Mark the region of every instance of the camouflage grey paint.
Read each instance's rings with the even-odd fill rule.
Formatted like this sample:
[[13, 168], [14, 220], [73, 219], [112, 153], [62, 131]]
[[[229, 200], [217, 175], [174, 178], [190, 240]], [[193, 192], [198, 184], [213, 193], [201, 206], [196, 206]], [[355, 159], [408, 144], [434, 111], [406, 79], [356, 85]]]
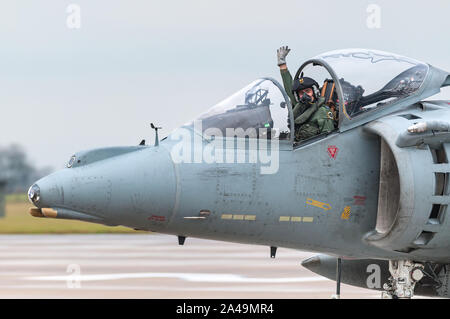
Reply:
[[[343, 133], [336, 133], [305, 144], [293, 150], [288, 146], [280, 147], [280, 168], [277, 174], [263, 175], [259, 174], [259, 164], [174, 164], [169, 152], [175, 142], [167, 138], [157, 147], [136, 147], [133, 151], [57, 172], [37, 182], [41, 190], [40, 207], [62, 208], [93, 216], [100, 222], [110, 225], [123, 225], [134, 228], [178, 235], [299, 249], [363, 258], [409, 258], [439, 262], [450, 262], [448, 251], [448, 219], [442, 225], [426, 225], [434, 198], [432, 193], [434, 189], [432, 156], [430, 150], [413, 147], [401, 149], [394, 145], [398, 134], [390, 133], [387, 127], [400, 132], [412, 123], [399, 113], [379, 120], [365, 127], [359, 127]], [[389, 234], [393, 238], [387, 245], [380, 244], [383, 240], [374, 237], [377, 217], [380, 153], [380, 140], [375, 129], [376, 125], [385, 125], [382, 135], [397, 152], [404, 152], [403, 158], [398, 157], [401, 163], [402, 196], [406, 198], [399, 216], [402, 237], [396, 233]], [[408, 253], [400, 252], [409, 247], [423, 230], [433, 230], [437, 233], [428, 245]], [[408, 109], [406, 114], [417, 114], [422, 117], [429, 116], [450, 117], [450, 110], [445, 106], [434, 106], [432, 111], [424, 111], [417, 107]], [[255, 220], [223, 219], [223, 215], [256, 215]], [[283, 216], [312, 218], [313, 222], [279, 221]], [[308, 199], [328, 204], [331, 208], [327, 210], [306, 203]], [[201, 210], [208, 210], [212, 213], [206, 219], [188, 219], [184, 217], [198, 217]], [[328, 146], [336, 146], [339, 150], [333, 159], [328, 152]], [[342, 214], [347, 206], [351, 207], [349, 220], [343, 219]], [[448, 196], [443, 196], [439, 202], [448, 203]], [[357, 203], [357, 197], [366, 198], [363, 202]]]

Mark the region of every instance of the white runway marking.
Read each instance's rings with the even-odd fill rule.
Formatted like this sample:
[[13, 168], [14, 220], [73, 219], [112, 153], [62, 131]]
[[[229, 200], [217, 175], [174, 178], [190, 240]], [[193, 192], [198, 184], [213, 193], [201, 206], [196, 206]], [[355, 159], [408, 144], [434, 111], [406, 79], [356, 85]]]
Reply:
[[[190, 292], [196, 292], [200, 293], [209, 292], [249, 292], [256, 293], [261, 292], [276, 293], [300, 293], [304, 294], [321, 292], [327, 298], [329, 298], [333, 292], [330, 288], [326, 287], [316, 288], [312, 289], [308, 287], [288, 288], [281, 286], [262, 286], [260, 285], [252, 287], [232, 286], [200, 287], [172, 287], [157, 285], [159, 286], [150, 286], [120, 285], [108, 285], [107, 287], [109, 291], [141, 291]], [[27, 290], [31, 289], [50, 290], [61, 290], [62, 286], [54, 284], [42, 284], [40, 285], [24, 285], [18, 286], [4, 285], [0, 285], [0, 289], [18, 289]], [[84, 286], [80, 289], [70, 289], [76, 291], [80, 291], [93, 290], [104, 291], [106, 286], [100, 285], [90, 285], [88, 286]], [[376, 292], [371, 295], [367, 295], [375, 298], [379, 298], [380, 294]], [[209, 298], [207, 295], [202, 298]], [[276, 299], [276, 296], [271, 297]]]
[[[269, 258], [269, 247], [237, 244], [188, 238], [184, 246], [179, 246], [176, 236], [149, 234], [100, 234], [98, 235], [0, 235], [0, 274], [0, 298], [217, 298], [221, 299], [234, 298], [329, 298], [335, 292], [335, 282], [319, 276], [300, 266], [302, 260], [314, 255], [314, 253], [279, 248], [276, 259]], [[342, 298], [379, 298], [380, 294], [371, 290], [342, 285]], [[79, 268], [81, 273], [67, 273], [68, 266], [74, 264]], [[68, 285], [68, 281], [73, 282], [79, 278], [81, 284], [79, 288]]]
[[234, 274], [219, 274], [181, 273], [120, 273], [118, 274], [97, 274], [87, 275], [49, 276], [26, 277], [25, 280], [48, 281], [101, 281], [125, 279], [150, 278], [174, 278], [191, 282], [225, 283], [279, 283], [312, 282], [328, 281], [328, 279], [319, 277], [275, 278], [250, 278]]

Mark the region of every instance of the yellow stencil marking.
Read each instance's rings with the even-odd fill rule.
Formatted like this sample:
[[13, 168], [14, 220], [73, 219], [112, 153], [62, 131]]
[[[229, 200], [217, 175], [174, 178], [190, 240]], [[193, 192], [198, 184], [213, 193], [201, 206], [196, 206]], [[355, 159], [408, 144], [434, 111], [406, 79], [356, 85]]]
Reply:
[[350, 218], [351, 208], [350, 206], [346, 206], [344, 209], [343, 213], [342, 211], [341, 219], [348, 220]]
[[282, 222], [313, 222], [314, 217], [309, 217], [291, 216], [280, 216], [279, 221]]
[[231, 214], [222, 214], [221, 217], [221, 219], [230, 220], [240, 220], [255, 221], [256, 219], [256, 215], [243, 215], [239, 214], [235, 215]]
[[326, 211], [330, 210], [331, 208], [330, 204], [326, 203], [323, 203], [319, 201], [314, 200], [310, 198], [307, 198], [306, 203], [313, 206], [323, 209]]

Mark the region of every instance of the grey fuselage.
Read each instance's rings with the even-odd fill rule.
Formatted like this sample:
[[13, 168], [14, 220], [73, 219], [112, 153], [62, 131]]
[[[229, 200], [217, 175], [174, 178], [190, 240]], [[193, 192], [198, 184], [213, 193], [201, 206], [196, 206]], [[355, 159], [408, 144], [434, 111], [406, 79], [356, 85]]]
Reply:
[[[415, 114], [421, 118], [450, 118], [450, 110], [444, 102], [422, 110], [416, 104], [374, 122], [384, 126], [384, 136], [378, 135], [373, 123], [315, 138], [294, 148], [289, 141], [280, 142], [279, 169], [275, 174], [261, 174], [261, 163], [175, 163], [170, 152], [177, 142], [168, 137], [155, 147], [146, 146], [111, 148], [81, 152], [76, 155], [77, 160], [72, 167], [61, 170], [36, 182], [40, 190], [39, 208], [52, 208], [58, 211], [57, 218], [77, 219], [109, 225], [122, 225], [133, 228], [175, 235], [306, 250], [346, 257], [384, 259], [412, 259], [449, 263], [450, 259], [449, 223], [447, 219], [440, 224], [429, 247], [415, 245], [397, 249], [385, 244], [374, 244], [378, 239], [369, 238], [376, 235], [380, 186], [380, 155], [383, 139], [392, 146], [403, 131], [414, 122], [401, 114]], [[415, 171], [409, 176], [400, 175], [401, 195], [425, 191], [429, 197], [409, 196], [412, 217], [405, 221], [414, 238], [420, 234], [429, 216], [428, 210], [421, 218], [414, 210], [421, 205], [433, 205], [425, 201], [434, 196], [434, 179], [418, 186], [427, 166], [432, 164], [430, 149], [411, 146], [400, 149], [411, 162], [404, 164]], [[397, 242], [410, 241], [403, 231], [394, 225], [391, 232], [399, 238]], [[194, 141], [193, 154], [196, 145], [204, 147], [209, 141], [198, 137]], [[245, 153], [249, 150], [237, 150], [235, 146], [231, 150]], [[448, 195], [442, 203], [449, 202]], [[384, 234], [383, 240], [390, 236]]]

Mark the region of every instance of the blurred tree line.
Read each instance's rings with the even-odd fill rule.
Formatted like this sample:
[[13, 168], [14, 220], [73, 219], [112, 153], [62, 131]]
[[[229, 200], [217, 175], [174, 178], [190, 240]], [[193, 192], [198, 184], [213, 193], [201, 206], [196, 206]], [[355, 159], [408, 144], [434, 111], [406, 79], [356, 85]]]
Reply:
[[30, 163], [26, 153], [20, 145], [12, 144], [12, 145], [5, 147], [0, 146], [0, 184], [6, 182], [5, 189], [7, 193], [20, 193], [27, 192], [32, 183], [33, 183], [40, 178], [51, 173], [53, 169], [51, 167], [39, 168]]

